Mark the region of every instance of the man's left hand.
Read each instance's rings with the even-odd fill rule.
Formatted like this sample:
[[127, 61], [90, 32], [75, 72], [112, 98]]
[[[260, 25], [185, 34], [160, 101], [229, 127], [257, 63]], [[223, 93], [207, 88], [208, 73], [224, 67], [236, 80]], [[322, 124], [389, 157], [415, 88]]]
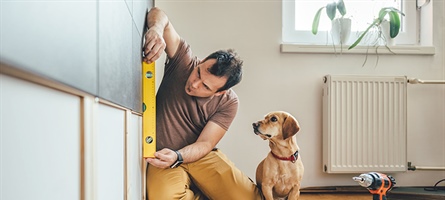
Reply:
[[164, 168], [169, 168], [177, 159], [177, 155], [173, 150], [166, 148], [163, 149], [154, 153], [155, 158], [146, 158], [146, 161], [150, 164], [156, 167], [166, 169]]
[[162, 36], [163, 32], [155, 29], [156, 28], [150, 28], [145, 35], [145, 39], [146, 41], [143, 49], [145, 57], [143, 59], [145, 62], [150, 63], [156, 61], [161, 55], [164, 51], [166, 47], [166, 44], [164, 39]]

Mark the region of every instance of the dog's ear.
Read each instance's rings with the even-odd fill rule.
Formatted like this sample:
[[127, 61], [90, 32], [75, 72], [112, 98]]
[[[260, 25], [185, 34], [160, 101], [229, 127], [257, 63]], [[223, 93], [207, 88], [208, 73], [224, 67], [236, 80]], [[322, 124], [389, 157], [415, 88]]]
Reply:
[[287, 138], [291, 137], [297, 133], [300, 129], [299, 125], [296, 119], [293, 117], [289, 115], [284, 119], [282, 131], [283, 139], [287, 139]]

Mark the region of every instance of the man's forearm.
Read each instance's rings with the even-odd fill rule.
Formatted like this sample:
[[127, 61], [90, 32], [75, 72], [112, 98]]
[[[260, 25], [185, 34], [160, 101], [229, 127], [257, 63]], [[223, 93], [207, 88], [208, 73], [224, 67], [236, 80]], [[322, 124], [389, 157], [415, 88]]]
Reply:
[[203, 142], [197, 142], [180, 149], [179, 151], [183, 157], [184, 161], [184, 163], [189, 163], [194, 162], [200, 159], [209, 153], [209, 152], [214, 148], [210, 146], [209, 143]]
[[146, 42], [144, 47], [144, 51], [147, 55], [144, 59], [144, 61], [152, 62], [159, 58], [161, 54], [165, 51], [168, 57], [170, 58], [174, 56], [176, 52], [180, 42], [180, 37], [174, 29], [167, 16], [160, 8], [154, 7], [149, 12], [147, 15], [147, 26], [149, 29], [145, 36]]
[[147, 27], [151, 29], [155, 29], [161, 33], [163, 33], [166, 26], [168, 25], [169, 21], [168, 17], [167, 16], [163, 11], [156, 7], [152, 7], [147, 16]]

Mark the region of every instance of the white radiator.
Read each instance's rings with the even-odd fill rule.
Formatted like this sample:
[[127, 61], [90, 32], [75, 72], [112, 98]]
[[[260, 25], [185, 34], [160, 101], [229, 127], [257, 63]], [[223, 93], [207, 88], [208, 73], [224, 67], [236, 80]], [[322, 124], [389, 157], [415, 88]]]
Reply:
[[373, 171], [384, 172], [401, 172], [407, 170], [407, 95], [407, 78], [403, 76], [395, 76], [391, 77], [377, 76], [326, 75], [324, 80], [323, 91], [323, 170], [328, 173], [357, 173]]

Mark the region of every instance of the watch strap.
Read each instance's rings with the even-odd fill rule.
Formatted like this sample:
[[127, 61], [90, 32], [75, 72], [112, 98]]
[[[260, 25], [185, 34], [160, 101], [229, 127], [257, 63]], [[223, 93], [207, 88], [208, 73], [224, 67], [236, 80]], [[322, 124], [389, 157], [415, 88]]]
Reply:
[[171, 168], [175, 168], [182, 164], [183, 162], [183, 158], [180, 152], [176, 150], [174, 151], [177, 155], [177, 160], [169, 167]]

